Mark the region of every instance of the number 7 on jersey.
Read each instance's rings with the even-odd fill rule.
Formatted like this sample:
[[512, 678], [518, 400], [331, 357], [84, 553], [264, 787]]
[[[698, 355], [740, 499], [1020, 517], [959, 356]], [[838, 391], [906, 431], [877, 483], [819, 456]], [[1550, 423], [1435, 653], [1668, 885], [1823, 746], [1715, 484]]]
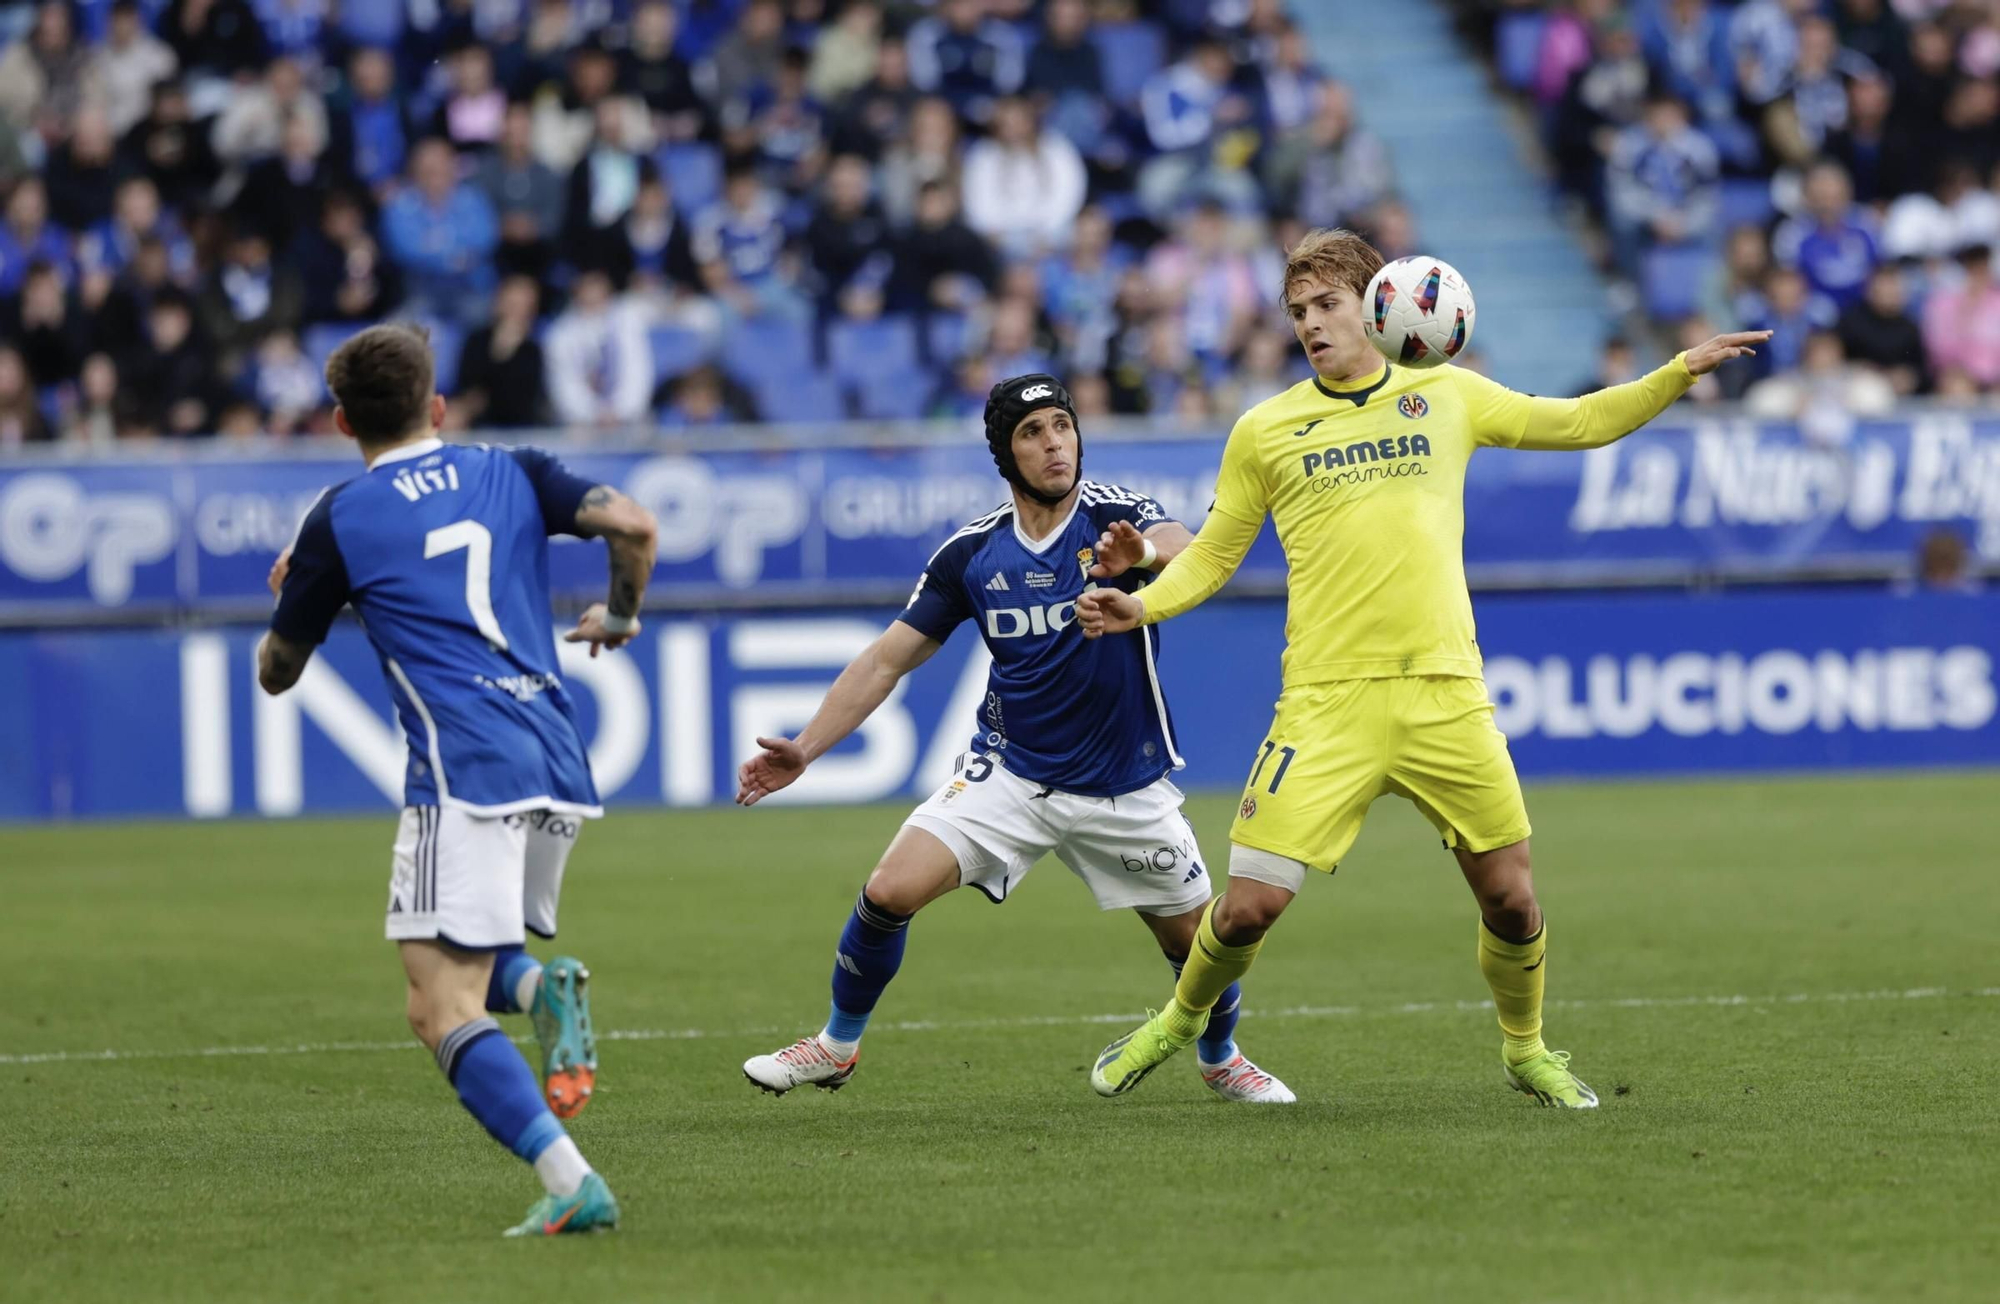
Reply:
[[465, 587], [466, 602], [478, 632], [498, 651], [508, 651], [509, 643], [496, 618], [490, 596], [492, 539], [490, 531], [477, 520], [466, 519], [429, 531], [425, 537], [425, 558], [429, 560], [462, 549], [467, 551]]

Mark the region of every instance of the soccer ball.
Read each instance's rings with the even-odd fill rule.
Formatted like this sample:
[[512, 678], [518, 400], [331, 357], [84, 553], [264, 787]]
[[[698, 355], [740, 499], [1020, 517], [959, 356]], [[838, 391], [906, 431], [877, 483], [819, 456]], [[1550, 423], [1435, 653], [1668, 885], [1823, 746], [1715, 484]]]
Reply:
[[1471, 337], [1475, 320], [1475, 303], [1465, 280], [1451, 265], [1430, 257], [1408, 257], [1386, 263], [1371, 281], [1363, 300], [1364, 332], [1372, 345], [1393, 363], [1413, 368], [1430, 368], [1445, 364], [1462, 352]]

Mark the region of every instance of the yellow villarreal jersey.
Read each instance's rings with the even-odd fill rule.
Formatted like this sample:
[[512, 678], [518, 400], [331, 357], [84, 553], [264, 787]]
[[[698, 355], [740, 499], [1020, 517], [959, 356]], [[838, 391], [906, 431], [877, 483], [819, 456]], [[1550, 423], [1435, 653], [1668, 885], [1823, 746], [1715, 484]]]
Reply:
[[1290, 567], [1284, 680], [1288, 684], [1415, 675], [1475, 676], [1483, 672], [1462, 561], [1464, 477], [1472, 453], [1480, 444], [1518, 445], [1526, 425], [1530, 398], [1450, 365], [1422, 371], [1388, 366], [1377, 378], [1342, 389], [1311, 379], [1250, 409], [1235, 425], [1224, 452], [1214, 510], [1250, 523], [1271, 515]]

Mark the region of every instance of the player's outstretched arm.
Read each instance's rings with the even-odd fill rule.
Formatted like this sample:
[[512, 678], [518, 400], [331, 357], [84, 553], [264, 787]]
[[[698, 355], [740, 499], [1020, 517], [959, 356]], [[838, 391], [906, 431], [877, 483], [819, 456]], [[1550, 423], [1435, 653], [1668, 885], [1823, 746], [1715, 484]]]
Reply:
[[1689, 350], [1644, 377], [1576, 399], [1535, 398], [1527, 401], [1525, 428], [1516, 447], [1537, 450], [1586, 450], [1608, 445], [1642, 427], [1670, 407], [1698, 378], [1731, 360], [1755, 355], [1755, 346], [1771, 337], [1769, 330], [1721, 334]]
[[1161, 522], [1141, 533], [1132, 523], [1117, 520], [1101, 535], [1096, 548], [1096, 563], [1087, 574], [1094, 579], [1114, 578], [1134, 568], [1157, 571], [1186, 549], [1195, 536], [1177, 521]]
[[597, 485], [584, 496], [576, 512], [576, 534], [605, 539], [609, 551], [610, 585], [608, 601], [588, 607], [574, 629], [565, 635], [565, 642], [590, 644], [590, 655], [595, 658], [602, 649], [623, 647], [639, 632], [638, 612], [654, 566], [657, 542], [657, 524], [651, 512], [608, 485]]
[[903, 677], [930, 658], [942, 644], [898, 620], [843, 669], [816, 712], [796, 739], [757, 738], [761, 751], [740, 766], [737, 805], [749, 806], [794, 782], [812, 762], [850, 735], [883, 703]]

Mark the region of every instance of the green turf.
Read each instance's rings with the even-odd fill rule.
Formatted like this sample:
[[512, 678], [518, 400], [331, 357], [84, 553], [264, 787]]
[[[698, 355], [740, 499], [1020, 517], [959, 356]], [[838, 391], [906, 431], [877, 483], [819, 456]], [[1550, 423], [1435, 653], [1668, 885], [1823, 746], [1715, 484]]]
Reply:
[[[1123, 1025], [1085, 1020], [1159, 1003], [1166, 970], [1136, 921], [1095, 913], [1082, 887], [1051, 862], [1001, 909], [964, 892], [926, 912], [850, 1089], [768, 1099], [742, 1082], [739, 1061], [818, 1026], [836, 929], [900, 812], [886, 808], [618, 815], [590, 829], [571, 868], [563, 943], [593, 965], [599, 1028], [700, 1034], [607, 1043], [599, 1097], [572, 1130], [618, 1191], [628, 1222], [616, 1236], [524, 1243], [497, 1239], [538, 1193], [530, 1175], [477, 1131], [419, 1049], [193, 1056], [193, 1050], [401, 1039], [400, 974], [380, 933], [390, 820], [0, 830], [0, 1056], [116, 1048], [160, 1057], [0, 1064], [0, 1298], [76, 1301], [944, 1300], [1991, 1300], [2000, 1274], [1994, 1231], [2000, 1188], [2000, 893], [1995, 884], [1996, 776], [1987, 774], [1766, 783], [1544, 787], [1530, 793], [1540, 889], [1552, 921], [1550, 1034], [1605, 1099], [1594, 1116], [1543, 1112], [1501, 1086], [1495, 1032], [1474, 959], [1474, 918], [1451, 863], [1410, 808], [1385, 801], [1337, 881], [1312, 883], [1251, 975], [1243, 1045], [1301, 1094], [1293, 1109], [1223, 1107], [1179, 1064], [1115, 1104], [1090, 1095], [1084, 1065]], [[1221, 854], [1229, 802], [1203, 799], [1193, 812], [1212, 854]], [[1738, 995], [1742, 1005], [1656, 1003]]]

